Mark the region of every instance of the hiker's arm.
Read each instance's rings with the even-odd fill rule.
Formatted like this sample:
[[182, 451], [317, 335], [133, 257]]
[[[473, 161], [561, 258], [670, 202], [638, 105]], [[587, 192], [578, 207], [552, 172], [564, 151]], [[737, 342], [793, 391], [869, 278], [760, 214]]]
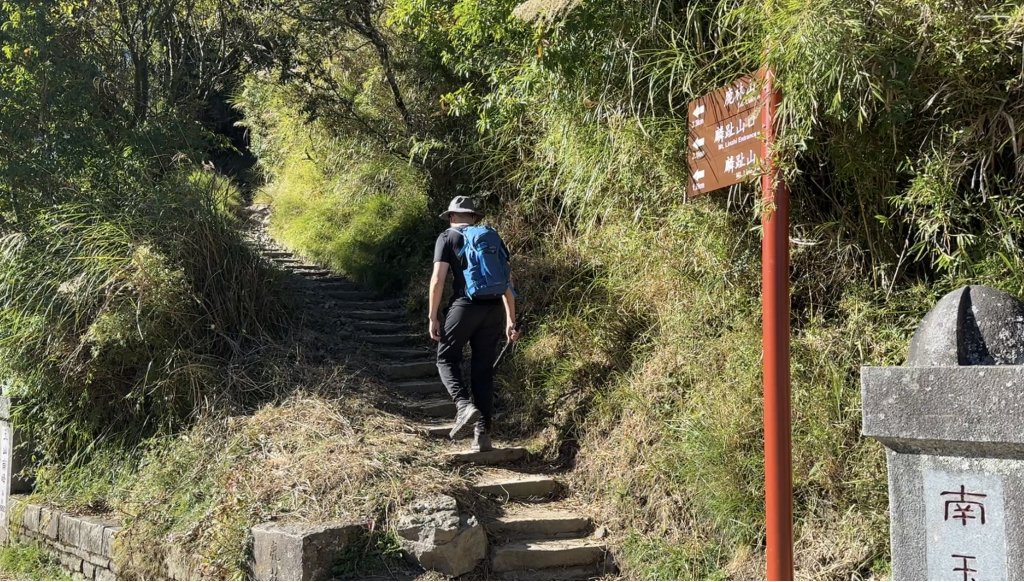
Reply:
[[506, 313], [506, 337], [510, 342], [514, 342], [518, 340], [521, 334], [517, 328], [516, 315], [516, 302], [514, 294], [510, 286], [505, 292], [503, 296], [503, 301]]
[[439, 312], [445, 281], [449, 266], [447, 262], [439, 261], [434, 263], [433, 272], [430, 283], [428, 300], [429, 304], [429, 331], [431, 338], [435, 341], [441, 340], [441, 330]]

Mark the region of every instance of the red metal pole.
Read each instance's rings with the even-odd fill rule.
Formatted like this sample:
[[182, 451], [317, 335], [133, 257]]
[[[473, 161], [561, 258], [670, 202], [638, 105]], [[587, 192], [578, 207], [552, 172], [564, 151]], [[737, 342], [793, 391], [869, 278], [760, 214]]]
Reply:
[[775, 116], [782, 95], [774, 89], [774, 74], [766, 68], [762, 96], [762, 120], [764, 135], [762, 155], [766, 170], [760, 181], [766, 206], [762, 216], [763, 232], [762, 255], [764, 433], [766, 498], [767, 580], [793, 580], [793, 539], [791, 453], [790, 370], [789, 224], [789, 193], [771, 157], [775, 139]]

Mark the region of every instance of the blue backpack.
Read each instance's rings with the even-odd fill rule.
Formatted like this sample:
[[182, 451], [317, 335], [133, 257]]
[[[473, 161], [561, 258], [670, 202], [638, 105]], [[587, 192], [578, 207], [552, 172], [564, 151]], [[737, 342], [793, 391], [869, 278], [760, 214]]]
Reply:
[[460, 229], [450, 229], [461, 233], [464, 239], [464, 244], [458, 255], [463, 262], [467, 296], [472, 299], [501, 297], [510, 286], [509, 256], [499, 235], [493, 228], [481, 225], [474, 225]]

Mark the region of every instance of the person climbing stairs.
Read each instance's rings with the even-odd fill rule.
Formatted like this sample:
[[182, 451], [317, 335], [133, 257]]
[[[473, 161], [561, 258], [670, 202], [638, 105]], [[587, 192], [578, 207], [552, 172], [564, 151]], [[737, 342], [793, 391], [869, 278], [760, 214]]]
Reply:
[[[472, 486], [474, 493], [497, 504], [498, 514], [480, 518], [490, 540], [490, 553], [479, 579], [529, 580], [580, 580], [603, 579], [616, 573], [604, 527], [596, 527], [592, 519], [577, 505], [559, 476], [539, 469], [526, 448], [498, 441], [490, 450], [474, 450], [459, 438], [440, 462], [452, 466], [463, 466], [478, 474]], [[438, 378], [434, 353], [425, 334], [413, 328], [399, 301], [385, 298], [275, 245], [271, 240], [261, 240], [263, 256], [285, 272], [302, 278], [296, 293], [307, 300], [315, 302], [324, 318], [321, 327], [325, 333], [347, 333], [347, 341], [358, 340], [379, 368], [379, 372], [415, 430], [428, 438], [449, 439], [457, 407]]]

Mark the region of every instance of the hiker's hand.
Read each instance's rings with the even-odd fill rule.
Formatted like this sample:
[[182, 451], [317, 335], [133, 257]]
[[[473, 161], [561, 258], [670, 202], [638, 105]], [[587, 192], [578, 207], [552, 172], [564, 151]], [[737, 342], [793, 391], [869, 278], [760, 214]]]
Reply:
[[435, 318], [431, 318], [429, 321], [429, 332], [430, 336], [433, 341], [440, 341], [441, 337], [441, 325], [439, 320]]
[[506, 325], [506, 335], [509, 342], [514, 342], [518, 341], [522, 337], [522, 333], [516, 326], [516, 324], [511, 323]]

